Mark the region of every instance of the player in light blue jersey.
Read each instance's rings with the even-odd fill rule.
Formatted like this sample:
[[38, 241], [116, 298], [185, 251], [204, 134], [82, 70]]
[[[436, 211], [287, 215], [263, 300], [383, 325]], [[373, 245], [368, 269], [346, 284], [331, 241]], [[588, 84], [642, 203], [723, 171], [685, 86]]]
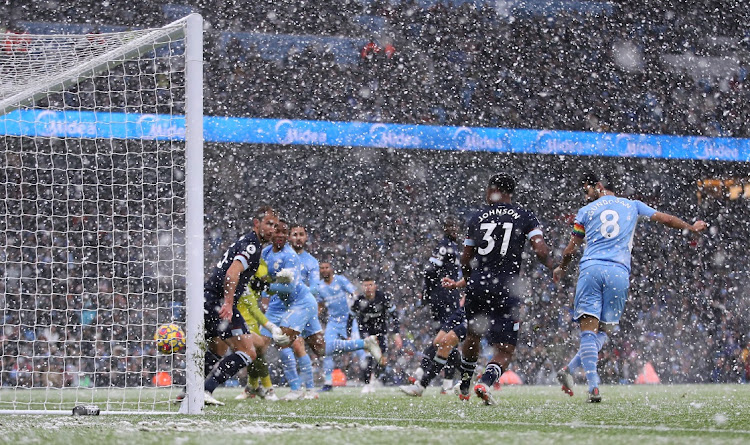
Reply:
[[[318, 305], [309, 288], [304, 284], [301, 273], [300, 257], [287, 242], [289, 235], [289, 224], [280, 219], [270, 245], [264, 248], [261, 256], [266, 261], [270, 276], [273, 282], [269, 287], [268, 295], [270, 295], [266, 317], [281, 328], [282, 332], [290, 339], [290, 344], [294, 344], [298, 337], [302, 337], [317, 356], [323, 357], [327, 355], [338, 354], [354, 349], [338, 348], [336, 344], [326, 345], [318, 315]], [[281, 399], [285, 400], [294, 400], [317, 397], [306, 397], [297, 369], [297, 364], [302, 354], [307, 355], [303, 344], [299, 349], [284, 347], [280, 350], [283, 370], [292, 390]], [[376, 339], [366, 340], [362, 346], [375, 356], [380, 357], [380, 350]], [[266, 346], [270, 345], [272, 333], [263, 327], [260, 332], [265, 338]]]
[[349, 339], [348, 327], [351, 315], [349, 302], [351, 297], [356, 291], [355, 286], [344, 276], [334, 274], [331, 262], [322, 262], [320, 266], [320, 275], [322, 279], [319, 288], [318, 300], [320, 311], [327, 310], [328, 319], [325, 330], [326, 356], [323, 361], [324, 365], [325, 381], [321, 391], [330, 391], [332, 387], [332, 375], [334, 367], [334, 361], [332, 355], [340, 354], [346, 352], [364, 350], [377, 350], [373, 355], [380, 355], [377, 336], [371, 336], [365, 339]]
[[[269, 299], [266, 317], [280, 327], [293, 343], [299, 338], [315, 338], [316, 333], [322, 337], [322, 329], [317, 314], [317, 302], [302, 279], [300, 258], [291, 246], [287, 243], [289, 232], [287, 223], [280, 220], [270, 246], [263, 249], [261, 257], [266, 261], [273, 282], [269, 287]], [[304, 344], [300, 344], [301, 348], [294, 351], [287, 346], [280, 349], [282, 368], [292, 391], [283, 397], [287, 400], [296, 400], [306, 397], [297, 369], [297, 362], [299, 358], [299, 351], [306, 356]], [[262, 328], [261, 333], [265, 338], [268, 346], [272, 336], [270, 331]], [[314, 343], [310, 346], [321, 356], [325, 346], [321, 344], [317, 349]]]
[[560, 282], [579, 247], [585, 240], [586, 248], [581, 259], [574, 303], [574, 318], [580, 322], [580, 345], [577, 355], [557, 374], [564, 392], [572, 396], [573, 372], [580, 367], [584, 369], [588, 384], [588, 402], [600, 402], [599, 377], [597, 371], [598, 354], [612, 330], [619, 322], [628, 295], [631, 253], [636, 225], [640, 216], [673, 228], [699, 233], [707, 228], [706, 223], [699, 220], [691, 225], [675, 216], [660, 212], [639, 201], [618, 197], [593, 172], [583, 174], [581, 185], [589, 204], [580, 209], [575, 219], [571, 240], [563, 252], [562, 262], [553, 272], [554, 282]]
[[309, 253], [306, 249], [308, 239], [308, 235], [305, 227], [300, 224], [293, 224], [290, 231], [289, 242], [291, 246], [300, 257], [301, 273], [303, 281], [309, 288], [313, 295], [317, 297], [320, 280], [319, 264], [318, 260]]
[[[317, 296], [320, 281], [318, 260], [313, 257], [306, 249], [308, 237], [305, 227], [300, 224], [291, 224], [291, 229], [288, 241], [295, 253], [299, 256], [302, 282], [309, 288], [313, 296]], [[299, 375], [306, 389], [305, 398], [310, 399], [315, 399], [319, 396], [314, 390], [314, 380], [312, 360], [306, 350], [304, 343], [300, 337], [292, 344], [292, 349], [296, 358], [296, 362], [299, 369]]]

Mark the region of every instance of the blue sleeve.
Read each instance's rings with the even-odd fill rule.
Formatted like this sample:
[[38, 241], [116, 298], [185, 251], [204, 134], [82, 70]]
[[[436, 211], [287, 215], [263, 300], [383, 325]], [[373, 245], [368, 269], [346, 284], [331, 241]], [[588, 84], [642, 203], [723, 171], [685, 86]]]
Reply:
[[586, 210], [585, 212], [585, 207], [580, 209], [579, 210], [576, 215], [574, 222], [585, 226], [586, 221], [585, 220]]
[[636, 200], [635, 203], [636, 208], [639, 216], [644, 216], [649, 218], [653, 216], [657, 211], [651, 207], [640, 201]]
[[342, 287], [347, 293], [352, 294], [352, 295], [356, 293], [356, 288], [347, 278], [343, 277], [342, 278]]
[[320, 281], [320, 277], [319, 264], [317, 260], [314, 260], [314, 267], [310, 269], [309, 283], [309, 287], [312, 294], [317, 297], [319, 293]]
[[273, 283], [269, 285], [269, 290], [274, 293], [282, 295], [291, 295], [296, 287], [294, 284], [278, 283]]

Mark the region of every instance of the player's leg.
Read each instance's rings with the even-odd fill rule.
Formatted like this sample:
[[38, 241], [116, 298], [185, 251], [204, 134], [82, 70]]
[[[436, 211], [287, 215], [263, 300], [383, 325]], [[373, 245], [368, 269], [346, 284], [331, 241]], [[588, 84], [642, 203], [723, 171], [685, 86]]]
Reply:
[[[323, 358], [324, 378], [324, 384], [320, 391], [330, 391], [333, 387], [333, 372], [335, 363], [333, 358], [331, 355], [327, 355]], [[324, 338], [326, 345], [328, 345], [341, 336], [345, 334], [345, 325], [344, 328], [344, 332], [341, 332], [341, 324], [331, 321], [330, 320], [325, 329]]]
[[[371, 383], [371, 379], [373, 376], [377, 379], [380, 372], [380, 364], [383, 360], [376, 360], [374, 356], [368, 354], [367, 361], [367, 365], [363, 371], [362, 378], [364, 385], [362, 393], [369, 393], [374, 392], [374, 387]], [[386, 357], [387, 343], [386, 339], [387, 333], [383, 332], [382, 335], [372, 336], [377, 339], [381, 353], [382, 351], [382, 357]]]
[[607, 332], [617, 325], [622, 315], [627, 297], [629, 285], [629, 271], [620, 265], [598, 267], [594, 276], [601, 289], [601, 296], [600, 317], [596, 317], [586, 314], [581, 317], [581, 346], [580, 351], [581, 361], [585, 371], [589, 388], [588, 402], [596, 403], [601, 402], [601, 396], [599, 386], [601, 382], [597, 370], [599, 346], [599, 342], [602, 337], [606, 340]]
[[[321, 357], [325, 355], [326, 344], [322, 326], [319, 321], [317, 304], [311, 299], [311, 304], [307, 305], [304, 312], [305, 316], [305, 323], [301, 333], [304, 341], [317, 356]], [[298, 360], [300, 364], [300, 369], [307, 391], [305, 395], [305, 399], [318, 399], [318, 393], [314, 391], [314, 378], [312, 362], [309, 355], [305, 354], [306, 359]]]
[[[360, 333], [358, 322], [355, 318], [352, 323], [350, 335], [347, 337], [353, 340], [358, 340], [363, 339]], [[360, 366], [364, 366], [366, 359], [367, 355], [365, 349], [361, 349], [356, 351], [354, 351], [360, 363]]]
[[[285, 397], [289, 400], [296, 398], [300, 398], [303, 394], [301, 390], [301, 381], [297, 369], [297, 361], [291, 348], [289, 346], [278, 349], [283, 372], [291, 391]], [[289, 311], [270, 308], [264, 315], [273, 323], [280, 327], [283, 333], [289, 337], [293, 344], [300, 332], [290, 328], [287, 318]], [[263, 353], [271, 345], [273, 334], [267, 329], [262, 326], [260, 330], [263, 341]]]
[[436, 348], [435, 356], [424, 367], [424, 374], [420, 380], [411, 385], [398, 387], [404, 392], [409, 395], [417, 396], [421, 396], [425, 388], [427, 388], [431, 382], [440, 372], [446, 364], [451, 353], [459, 343], [459, 338], [454, 331], [447, 332], [440, 330], [435, 338], [433, 343]]
[[495, 403], [490, 390], [498, 380], [504, 371], [508, 369], [516, 347], [520, 327], [519, 312], [520, 302], [513, 298], [505, 298], [505, 304], [498, 306], [494, 306], [490, 313], [490, 323], [487, 338], [493, 349], [493, 355], [474, 389], [475, 393], [489, 406]]
[[255, 359], [256, 353], [252, 339], [249, 335], [246, 324], [239, 311], [234, 307], [232, 319], [227, 323], [218, 316], [219, 307], [216, 302], [207, 301], [204, 305], [204, 320], [206, 327], [206, 333], [212, 337], [220, 337], [233, 352], [224, 356], [215, 367], [211, 373], [207, 375], [204, 384], [205, 395], [204, 400], [205, 404], [223, 405], [223, 403], [213, 398], [212, 394], [216, 387], [222, 384]]
[[[305, 341], [297, 340], [299, 336], [305, 338], [311, 334], [311, 323], [315, 325], [316, 331], [321, 333], [322, 329], [317, 318], [317, 302], [311, 297], [296, 302], [289, 307], [279, 324], [283, 332], [292, 338], [292, 354], [286, 353], [282, 356], [285, 375], [288, 369], [293, 377], [296, 372], [296, 365], [300, 365], [300, 372], [298, 376], [301, 384], [298, 389], [295, 381], [295, 389], [285, 396], [284, 400], [296, 400], [305, 396], [305, 391], [300, 387], [304, 384], [312, 389], [314, 385], [311, 360], [305, 348]], [[291, 371], [292, 361], [294, 359], [295, 369]]]
[[441, 394], [447, 394], [449, 390], [453, 387], [455, 376], [460, 366], [461, 358], [460, 352], [457, 348], [453, 348], [450, 353], [446, 364], [443, 369], [443, 382], [441, 390]]
[[461, 400], [468, 400], [471, 384], [481, 350], [481, 338], [488, 329], [487, 322], [487, 316], [488, 310], [486, 300], [482, 300], [483, 296], [474, 296], [472, 292], [468, 292], [465, 299], [465, 304], [464, 308], [467, 326], [467, 333], [461, 349], [462, 360], [459, 369], [461, 377], [461, 382], [455, 388]]
[[305, 345], [307, 339], [303, 340], [301, 336], [296, 339], [292, 346], [297, 363], [301, 381], [306, 390], [306, 397], [311, 394], [315, 397], [314, 390], [314, 379], [312, 361], [310, 356], [307, 352]]
[[254, 397], [259, 394], [259, 380], [262, 373], [268, 374], [267, 364], [263, 358], [261, 351], [265, 351], [265, 343], [260, 333], [260, 327], [258, 322], [252, 315], [248, 308], [248, 305], [241, 300], [238, 302], [237, 307], [244, 319], [248, 329], [253, 335], [254, 346], [256, 350], [257, 358], [247, 367], [247, 383], [242, 393], [235, 397], [236, 400], [243, 400]]
[[213, 391], [220, 385], [233, 376], [241, 369], [247, 366], [257, 357], [252, 338], [250, 334], [242, 333], [235, 329], [231, 337], [223, 338], [234, 352], [225, 356], [216, 366], [214, 370], [207, 377], [204, 383], [205, 397], [206, 404], [223, 404], [212, 397]]
[[446, 394], [453, 386], [453, 381], [455, 373], [459, 369], [461, 361], [461, 355], [457, 345], [466, 338], [467, 330], [467, 325], [466, 316], [463, 308], [458, 308], [451, 316], [442, 327], [441, 330], [451, 333], [456, 337], [453, 341], [455, 347], [452, 347], [448, 356], [446, 364], [443, 368], [444, 376], [444, 381], [442, 387], [441, 394]]
[[603, 282], [600, 275], [598, 266], [592, 266], [580, 270], [574, 301], [574, 319], [579, 321], [581, 331], [579, 347], [576, 354], [566, 367], [562, 368], [558, 373], [558, 380], [561, 384], [561, 390], [571, 396], [573, 395], [573, 381], [572, 374], [578, 367], [583, 367], [589, 384], [589, 392], [598, 387], [598, 375], [596, 371], [596, 363], [599, 349], [597, 342], [598, 325], [602, 310], [602, 286]]

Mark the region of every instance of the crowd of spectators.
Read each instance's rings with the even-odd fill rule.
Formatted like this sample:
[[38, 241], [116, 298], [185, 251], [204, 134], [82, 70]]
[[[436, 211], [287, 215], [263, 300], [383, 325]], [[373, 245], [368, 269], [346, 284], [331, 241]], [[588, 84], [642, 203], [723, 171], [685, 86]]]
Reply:
[[[711, 9], [698, 4], [661, 1], [645, 5], [617, 4], [593, 14], [563, 9], [546, 14], [530, 14], [518, 9], [506, 12], [490, 2], [389, 1], [301, 2], [187, 1], [173, 5], [165, 1], [137, 1], [124, 12], [102, 1], [62, 0], [36, 2], [25, 7], [0, 9], [0, 16], [10, 29], [22, 31], [22, 22], [36, 21], [150, 26], [166, 22], [164, 6], [175, 6], [203, 13], [206, 20], [206, 110], [207, 114], [271, 118], [290, 118], [593, 131], [738, 137], [750, 137], [747, 79], [747, 5], [731, 1], [713, 3]], [[362, 47], [348, 49], [354, 55], [363, 54], [357, 64], [338, 63], [325, 45], [292, 45], [284, 57], [269, 57], [266, 49], [241, 43], [241, 32], [302, 35], [343, 36], [362, 39]], [[702, 71], [666, 61], [665, 55], [693, 55]], [[373, 28], [361, 25], [363, 16], [379, 25]], [[730, 63], [730, 70], [712, 71], [710, 67]]]
[[[697, 49], [704, 36], [718, 33], [738, 39], [737, 54], [745, 54], [739, 39], [745, 31], [730, 18], [691, 21], [689, 13], [655, 14], [656, 7], [640, 16], [622, 6], [609, 15], [585, 15], [564, 10], [552, 16], [503, 17], [494, 8], [401, 2], [293, 4], [289, 2], [222, 2], [222, 6], [196, 4], [212, 26], [207, 30], [206, 112], [210, 114], [270, 118], [289, 118], [748, 137], [744, 58], [735, 77], [695, 78], [690, 73], [666, 70], [659, 55]], [[582, 203], [575, 182], [583, 163], [595, 162], [598, 170], [615, 172], [623, 181], [622, 193], [687, 218], [702, 217], [712, 225], [708, 235], [695, 239], [643, 222], [635, 240], [631, 297], [620, 331], [603, 353], [602, 374], [609, 382], [632, 382], [648, 361], [665, 382], [741, 382], [750, 378], [750, 332], [747, 264], [748, 200], [729, 200], [723, 192], [697, 195], [697, 178], [750, 178], [746, 166], [733, 164], [408, 151], [208, 145], [206, 152], [206, 265], [210, 265], [249, 225], [249, 217], [260, 202], [270, 203], [310, 228], [312, 252], [355, 281], [370, 273], [397, 300], [406, 344], [404, 351], [391, 351], [386, 376], [390, 382], [402, 381], [433, 334], [424, 323], [429, 314], [417, 306], [423, 268], [446, 214], [465, 216], [480, 204], [486, 180], [493, 171], [513, 171], [521, 181], [518, 200], [536, 211], [557, 254], [567, 241], [570, 218]], [[127, 386], [151, 384], [155, 372], [172, 364], [155, 352], [151, 337], [158, 323], [184, 320], [183, 248], [181, 227], [183, 186], [166, 159], [161, 163], [156, 142], [99, 144], [94, 141], [43, 139], [32, 154], [25, 138], [6, 138], [3, 176], [3, 276], [2, 385], [47, 386]], [[523, 275], [524, 321], [514, 370], [528, 383], [551, 384], [556, 369], [571, 356], [577, 336], [570, 315], [571, 282], [559, 288], [530, 256]], [[163, 75], [163, 65], [145, 63], [119, 65], [108, 74], [39, 102], [40, 107], [181, 113], [181, 75]], [[270, 60], [236, 40], [220, 46], [220, 32], [233, 31], [357, 36], [353, 17], [364, 13], [385, 19], [390, 37], [368, 42], [357, 64], [342, 64], [317, 47], [298, 48], [282, 60]], [[103, 23], [136, 26], [159, 24], [160, 2], [138, 2], [139, 14], [111, 14], [104, 2], [57, 2], [0, 11], [0, 17], [15, 24], [25, 20], [82, 22], [92, 16]], [[610, 49], [620, 42], [635, 43], [644, 66], [628, 66]], [[90, 15], [89, 5], [100, 7], [101, 15]]]

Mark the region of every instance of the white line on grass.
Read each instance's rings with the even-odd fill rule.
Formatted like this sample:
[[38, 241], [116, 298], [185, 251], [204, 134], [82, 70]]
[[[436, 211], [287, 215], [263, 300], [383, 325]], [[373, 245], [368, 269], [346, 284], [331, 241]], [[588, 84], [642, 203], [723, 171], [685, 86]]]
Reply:
[[338, 416], [334, 419], [329, 416], [304, 415], [296, 414], [268, 414], [254, 413], [256, 417], [291, 418], [298, 419], [303, 418], [332, 421], [333, 420], [362, 421], [374, 421], [442, 423], [484, 424], [515, 426], [529, 426], [534, 427], [547, 426], [562, 427], [574, 429], [580, 428], [597, 429], [646, 431], [663, 432], [693, 432], [716, 433], [739, 434], [750, 435], [750, 430], [721, 429], [711, 428], [686, 428], [662, 426], [613, 425], [591, 424], [575, 422], [571, 423], [555, 423], [551, 422], [542, 424], [530, 422], [498, 421], [483, 421], [464, 419], [405, 418], [387, 417]]

